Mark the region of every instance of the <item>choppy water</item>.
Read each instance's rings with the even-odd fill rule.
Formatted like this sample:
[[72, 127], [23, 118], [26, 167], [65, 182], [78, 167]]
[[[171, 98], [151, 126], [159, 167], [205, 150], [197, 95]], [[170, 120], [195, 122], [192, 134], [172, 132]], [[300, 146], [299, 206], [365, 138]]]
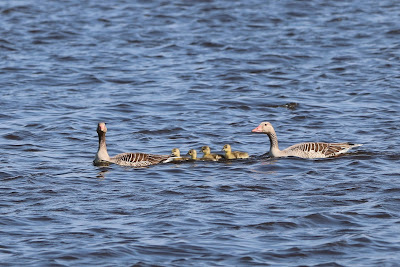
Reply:
[[[260, 265], [293, 266], [396, 266], [400, 260], [400, 154], [399, 150], [400, 100], [400, 1], [260, 1], [161, 1], [28, 1], [1, 1], [0, 6], [0, 182], [0, 265], [103, 266], [127, 265], [150, 266], [253, 266]], [[96, 124], [105, 120], [108, 126], [107, 141], [110, 155], [132, 151], [168, 154], [174, 146], [185, 152], [208, 144], [216, 151], [229, 142], [234, 149], [249, 151], [253, 159], [227, 163], [202, 162], [183, 164], [165, 164], [143, 169], [133, 169], [116, 166], [100, 168], [91, 165], [97, 146]], [[262, 156], [269, 148], [267, 137], [249, 132], [264, 120], [273, 122], [282, 148], [302, 141], [355, 142], [365, 145], [344, 156], [328, 160], [270, 159]]]

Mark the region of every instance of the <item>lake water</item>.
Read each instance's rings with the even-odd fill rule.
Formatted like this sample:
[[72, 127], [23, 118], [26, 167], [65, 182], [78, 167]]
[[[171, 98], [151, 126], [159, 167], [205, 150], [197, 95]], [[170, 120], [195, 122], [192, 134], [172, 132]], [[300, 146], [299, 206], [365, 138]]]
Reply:
[[[400, 2], [393, 0], [371, 1], [265, 1], [257, 0], [235, 1], [124, 1], [22, 1], [0, 1], [0, 182], [0, 266], [226, 266], [398, 266], [400, 259], [400, 26], [399, 22]], [[168, 155], [175, 146], [184, 153], [208, 144], [216, 153], [228, 142], [236, 150], [249, 152], [251, 159], [228, 162], [202, 162], [158, 165], [140, 170], [113, 165], [103, 169], [92, 165], [98, 144], [96, 128], [99, 121], [105, 121], [108, 127], [107, 140], [109, 155], [134, 151]], [[365, 144], [342, 157], [320, 160], [291, 158], [271, 159], [264, 155], [269, 149], [268, 136], [250, 133], [262, 121], [270, 121], [274, 126], [282, 148], [304, 141], [351, 142]]]

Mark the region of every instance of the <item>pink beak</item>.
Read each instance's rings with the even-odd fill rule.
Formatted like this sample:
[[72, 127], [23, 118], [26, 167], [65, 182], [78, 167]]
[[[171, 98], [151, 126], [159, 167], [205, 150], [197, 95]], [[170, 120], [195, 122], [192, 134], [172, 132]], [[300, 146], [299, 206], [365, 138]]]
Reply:
[[262, 132], [262, 129], [260, 124], [259, 126], [252, 130], [252, 132]]

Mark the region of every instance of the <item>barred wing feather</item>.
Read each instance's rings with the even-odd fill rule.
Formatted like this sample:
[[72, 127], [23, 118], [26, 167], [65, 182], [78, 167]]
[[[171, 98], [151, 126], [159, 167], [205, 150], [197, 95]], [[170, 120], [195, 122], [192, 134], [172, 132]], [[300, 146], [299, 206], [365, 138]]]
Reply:
[[318, 158], [333, 157], [345, 153], [350, 149], [354, 147], [361, 146], [360, 144], [344, 143], [334, 143], [312, 142], [304, 143], [294, 145], [282, 151], [289, 156], [297, 156], [311, 158]]
[[167, 155], [160, 155], [141, 153], [123, 153], [115, 156], [110, 159], [110, 161], [114, 163], [122, 166], [143, 167], [160, 163], [165, 161], [171, 156]]

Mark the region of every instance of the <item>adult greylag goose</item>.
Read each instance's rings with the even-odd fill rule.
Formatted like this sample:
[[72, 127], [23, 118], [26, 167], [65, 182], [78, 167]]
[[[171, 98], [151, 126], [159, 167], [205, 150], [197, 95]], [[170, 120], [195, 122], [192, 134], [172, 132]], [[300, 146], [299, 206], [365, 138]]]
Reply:
[[208, 146], [203, 146], [201, 149], [201, 150], [204, 154], [202, 158], [200, 159], [205, 160], [211, 160], [216, 161], [224, 157], [221, 155], [211, 153], [210, 147]]
[[99, 145], [98, 150], [93, 161], [94, 165], [103, 165], [113, 163], [123, 166], [139, 167], [143, 167], [160, 163], [165, 162], [171, 157], [168, 155], [158, 155], [142, 153], [122, 153], [112, 157], [110, 157], [107, 151], [106, 142], [106, 137], [105, 137], [107, 130], [106, 126], [104, 122], [100, 122], [97, 127], [97, 131], [99, 139]]
[[177, 148], [173, 148], [172, 151], [170, 159], [172, 159], [172, 161], [184, 161], [189, 159], [185, 157], [181, 157], [180, 152], [181, 151]]
[[197, 151], [194, 149], [190, 149], [187, 154], [188, 155], [190, 155], [190, 159], [193, 160], [198, 160], [197, 155]]
[[247, 152], [233, 151], [231, 150], [231, 146], [229, 144], [225, 144], [222, 150], [225, 151], [225, 158], [228, 159], [244, 159], [249, 158], [249, 156]]
[[277, 136], [273, 127], [270, 122], [262, 122], [259, 126], [252, 130], [252, 132], [263, 133], [267, 134], [270, 140], [270, 148], [269, 155], [272, 157], [282, 157], [293, 156], [303, 158], [321, 158], [334, 157], [347, 152], [351, 148], [360, 146], [363, 144], [343, 143], [334, 143], [312, 142], [302, 143], [293, 145], [283, 150], [279, 150]]

